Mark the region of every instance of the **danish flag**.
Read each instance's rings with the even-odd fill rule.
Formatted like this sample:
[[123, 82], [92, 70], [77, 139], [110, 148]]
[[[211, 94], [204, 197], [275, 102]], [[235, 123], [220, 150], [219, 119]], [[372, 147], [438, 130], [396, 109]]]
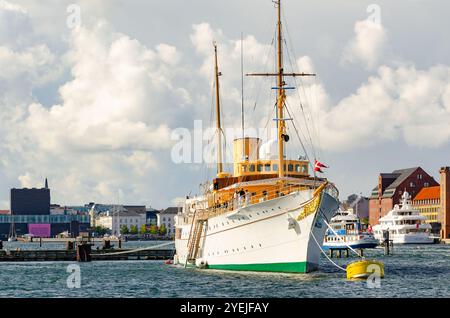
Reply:
[[316, 160], [315, 159], [314, 170], [314, 171], [318, 172], [323, 173], [322, 169], [320, 168], [328, 168], [328, 166], [327, 166]]

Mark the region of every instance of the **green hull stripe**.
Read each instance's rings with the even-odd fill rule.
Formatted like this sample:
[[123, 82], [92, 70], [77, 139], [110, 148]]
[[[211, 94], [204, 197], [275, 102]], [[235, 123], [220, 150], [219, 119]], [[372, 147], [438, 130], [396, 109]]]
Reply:
[[280, 263], [246, 264], [228, 264], [208, 265], [207, 268], [210, 269], [230, 270], [241, 271], [252, 271], [275, 272], [302, 273], [310, 272], [318, 267], [312, 265], [306, 262], [292, 262], [288, 263]]

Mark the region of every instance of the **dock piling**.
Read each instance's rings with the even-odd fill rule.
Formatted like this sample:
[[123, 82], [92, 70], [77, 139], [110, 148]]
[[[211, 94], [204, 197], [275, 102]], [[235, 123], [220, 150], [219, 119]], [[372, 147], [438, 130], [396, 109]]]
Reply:
[[109, 240], [103, 240], [103, 245], [102, 249], [104, 250], [111, 249], [111, 241]]
[[91, 262], [91, 245], [89, 244], [78, 244], [77, 247], [77, 252], [76, 256], [77, 258], [77, 262]]
[[66, 250], [69, 251], [73, 250], [74, 248], [74, 242], [72, 241], [67, 241], [66, 244]]

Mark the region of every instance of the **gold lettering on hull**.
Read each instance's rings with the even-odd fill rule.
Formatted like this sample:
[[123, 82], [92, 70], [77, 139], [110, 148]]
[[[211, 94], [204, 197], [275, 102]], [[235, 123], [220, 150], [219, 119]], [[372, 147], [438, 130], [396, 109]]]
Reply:
[[297, 221], [301, 221], [302, 220], [311, 214], [316, 212], [320, 204], [321, 200], [321, 194], [319, 194], [310, 202], [303, 207], [302, 211], [299, 215], [298, 214]]

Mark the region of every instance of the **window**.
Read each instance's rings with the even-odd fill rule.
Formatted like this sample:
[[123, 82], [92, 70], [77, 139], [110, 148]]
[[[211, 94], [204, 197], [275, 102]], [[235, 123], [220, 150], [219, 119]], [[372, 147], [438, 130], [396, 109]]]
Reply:
[[410, 182], [410, 186], [411, 188], [415, 187], [415, 183], [414, 182]]
[[247, 172], [247, 165], [242, 165], [241, 168], [241, 172], [243, 173]]
[[424, 187], [429, 187], [429, 183], [427, 182], [425, 182], [424, 185]]
[[255, 172], [255, 166], [256, 165], [252, 164], [251, 163], [249, 171], [251, 172]]
[[289, 164], [288, 167], [288, 171], [290, 172], [294, 171], [294, 165], [293, 164]]
[[298, 164], [296, 164], [295, 166], [295, 170], [298, 174], [299, 173], [301, 172], [301, 168], [299, 167], [302, 167]]
[[273, 164], [273, 165], [272, 168], [273, 166], [273, 171], [278, 171], [278, 164]]
[[263, 165], [262, 164], [258, 164], [257, 166], [257, 170], [258, 172], [262, 172], [263, 170]]
[[270, 164], [265, 164], [264, 167], [266, 172], [270, 172], [271, 171], [271, 167]]

